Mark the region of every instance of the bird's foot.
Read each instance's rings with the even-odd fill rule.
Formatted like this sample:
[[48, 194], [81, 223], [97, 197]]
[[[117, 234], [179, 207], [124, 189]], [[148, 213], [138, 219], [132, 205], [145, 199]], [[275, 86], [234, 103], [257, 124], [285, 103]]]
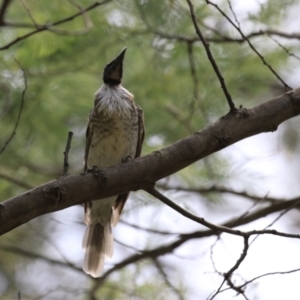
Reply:
[[105, 178], [104, 173], [104, 171], [103, 170], [98, 168], [97, 166], [93, 166], [91, 169], [87, 169], [86, 172], [87, 173], [93, 173], [94, 176], [99, 179], [103, 179], [104, 176]]
[[129, 156], [127, 156], [122, 159], [122, 163], [125, 163], [133, 161], [134, 160], [130, 157], [132, 156], [127, 155]]

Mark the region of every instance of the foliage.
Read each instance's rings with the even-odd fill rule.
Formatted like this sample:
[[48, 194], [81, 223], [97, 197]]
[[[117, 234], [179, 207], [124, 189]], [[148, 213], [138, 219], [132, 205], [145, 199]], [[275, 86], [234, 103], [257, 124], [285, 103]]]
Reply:
[[[134, 94], [136, 101], [144, 110], [147, 131], [143, 154], [156, 150], [203, 128], [210, 122], [226, 114], [228, 109], [225, 97], [206, 55], [203, 45], [197, 40], [189, 41], [196, 37], [186, 1], [181, 0], [175, 1], [126, 0], [122, 1], [109, 1], [72, 20], [30, 36], [1, 51], [0, 71], [0, 117], [1, 125], [0, 148], [4, 144], [13, 130], [19, 111], [22, 91], [24, 87], [22, 73], [14, 57], [26, 72], [28, 87], [19, 126], [15, 136], [0, 157], [0, 197], [1, 201], [20, 193], [27, 189], [4, 179], [3, 175], [15, 178], [31, 186], [37, 186], [60, 175], [62, 171], [63, 154], [68, 131], [74, 132], [70, 157], [70, 173], [82, 173], [87, 116], [93, 104], [93, 94], [101, 84], [103, 67], [117, 55], [123, 47], [128, 47], [124, 68], [124, 86]], [[273, 92], [273, 86], [281, 84], [246, 43], [227, 40], [223, 37], [241, 38], [238, 34], [215, 8], [202, 1], [194, 1], [197, 18], [236, 105], [250, 107]], [[45, 24], [50, 24], [68, 17], [93, 4], [91, 0], [49, 1], [24, 0], [10, 2], [4, 19], [7, 24], [2, 26], [0, 45], [3, 46]], [[35, 233], [26, 226], [22, 227], [1, 238], [0, 247], [0, 277], [8, 284], [0, 284], [0, 294], [3, 299], [10, 299], [23, 284], [17, 275], [20, 261], [14, 254], [1, 250], [1, 244], [11, 244], [38, 252], [43, 250], [46, 242], [36, 241]], [[94, 294], [101, 299], [175, 299], [164, 278], [141, 276], [141, 280], [135, 280], [135, 293], [129, 295], [129, 288], [135, 275], [125, 268], [118, 277], [107, 280], [105, 291]], [[174, 184], [180, 184], [189, 187], [199, 186], [199, 182], [209, 185], [227, 184], [230, 180], [230, 161], [221, 155], [213, 155], [166, 180]], [[298, 1], [273, 1], [269, 0], [260, 5], [258, 12], [248, 14], [241, 22], [246, 34], [263, 29], [279, 29]], [[251, 39], [256, 48], [281, 77], [294, 70], [293, 58], [266, 34]], [[292, 135], [287, 134], [285, 140], [291, 147], [291, 151], [297, 151], [299, 132], [287, 129]], [[47, 223], [53, 221], [50, 215], [34, 221], [41, 234], [49, 233]], [[224, 198], [220, 195], [204, 195], [199, 197], [209, 205]], [[34, 282], [29, 282], [28, 298], [39, 295], [40, 291]], [[297, 45], [286, 39], [283, 44], [294, 53], [299, 50], [299, 40]], [[27, 274], [35, 263], [25, 259], [22, 274]], [[148, 265], [139, 265], [139, 273], [155, 272]], [[233, 18], [227, 1], [223, 1], [220, 6]], [[68, 214], [67, 222], [82, 220], [77, 211], [73, 218]], [[60, 295], [61, 299], [74, 299], [65, 287], [65, 292]], [[188, 207], [193, 207], [188, 202], [189, 196], [181, 195], [180, 200]], [[146, 210], [137, 206], [128, 215], [138, 214]], [[183, 276], [174, 279], [176, 285], [183, 281]], [[187, 287], [177, 289], [183, 296]], [[56, 296], [47, 295], [48, 299], [60, 299]], [[82, 293], [78, 299], [89, 299]], [[74, 280], [80, 281], [81, 276], [74, 276]], [[55, 216], [54, 228], [59, 225]], [[156, 228], [154, 223], [146, 227]], [[143, 201], [153, 202], [145, 197]], [[78, 256], [75, 264], [82, 259]], [[148, 210], [154, 209], [145, 204]], [[76, 242], [80, 244], [80, 236]]]

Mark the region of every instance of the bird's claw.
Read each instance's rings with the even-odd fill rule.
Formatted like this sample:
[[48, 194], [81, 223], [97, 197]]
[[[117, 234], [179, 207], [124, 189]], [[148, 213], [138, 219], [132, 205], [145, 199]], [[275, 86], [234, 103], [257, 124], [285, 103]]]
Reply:
[[132, 156], [127, 155], [129, 156], [127, 156], [122, 159], [122, 163], [126, 163], [134, 160], [130, 157]]

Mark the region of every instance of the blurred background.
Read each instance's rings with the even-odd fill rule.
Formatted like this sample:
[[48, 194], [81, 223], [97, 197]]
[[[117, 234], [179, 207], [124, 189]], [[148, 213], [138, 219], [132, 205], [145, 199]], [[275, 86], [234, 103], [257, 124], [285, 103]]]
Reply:
[[[202, 45], [196, 36], [187, 2], [183, 0], [132, 0], [95, 2], [87, 0], [49, 1], [25, 0], [2, 0], [0, 8], [0, 149], [7, 142], [17, 122], [25, 86], [23, 73], [20, 66], [25, 70], [28, 86], [16, 134], [0, 155], [0, 202], [61, 176], [63, 166], [63, 154], [69, 130], [74, 133], [69, 158], [69, 174], [82, 173], [87, 119], [94, 100], [94, 94], [101, 84], [103, 68], [126, 46], [127, 50], [124, 64], [123, 85], [135, 95], [135, 100], [145, 112], [146, 136], [142, 154], [148, 154], [202, 129], [230, 111], [225, 97]], [[171, 299], [211, 299], [223, 282], [222, 274], [234, 266], [243, 249], [243, 240], [238, 237], [215, 233], [205, 237], [206, 228], [185, 218], [144, 192], [131, 193], [118, 226], [114, 229], [115, 249], [113, 258], [106, 263], [103, 278], [94, 279], [85, 274], [81, 268], [83, 257], [81, 243], [85, 227], [83, 220], [83, 206], [77, 206], [37, 218], [0, 237], [0, 299]], [[240, 218], [268, 206], [300, 196], [299, 117], [285, 122], [276, 132], [262, 134], [244, 140], [204, 159], [158, 183], [160, 190], [172, 200], [194, 214], [217, 224]], [[294, 89], [300, 86], [300, 0], [277, 1], [273, 0], [214, 1], [221, 10], [241, 29], [253, 46], [284, 81]], [[251, 108], [285, 92], [283, 85], [250, 47], [247, 42], [216, 8], [205, 1], [194, 1], [197, 20], [223, 76], [236, 106]], [[253, 238], [246, 258], [232, 277], [236, 285], [246, 284], [244, 293], [239, 294], [225, 284], [213, 299], [299, 299], [300, 261], [300, 240], [265, 235]], [[244, 230], [270, 228], [298, 234], [300, 228], [299, 211], [295, 207], [264, 216], [237, 228]], [[264, 274], [269, 275], [249, 281]]]

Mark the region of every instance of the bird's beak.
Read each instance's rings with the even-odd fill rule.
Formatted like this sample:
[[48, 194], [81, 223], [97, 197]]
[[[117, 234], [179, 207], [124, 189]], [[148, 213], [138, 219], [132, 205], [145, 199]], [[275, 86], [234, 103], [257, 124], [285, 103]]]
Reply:
[[124, 48], [122, 51], [113, 61], [106, 65], [106, 66], [103, 73], [103, 79], [104, 83], [112, 85], [117, 85], [121, 83], [123, 70], [123, 61], [125, 54], [127, 48]]

